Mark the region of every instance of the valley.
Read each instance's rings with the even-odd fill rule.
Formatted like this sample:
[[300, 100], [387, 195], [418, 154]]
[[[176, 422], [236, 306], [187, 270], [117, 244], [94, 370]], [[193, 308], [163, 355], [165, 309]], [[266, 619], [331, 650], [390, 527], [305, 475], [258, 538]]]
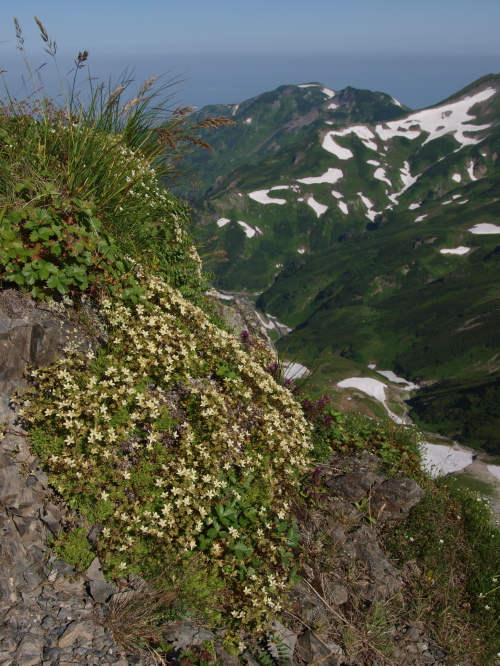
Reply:
[[[386, 94], [349, 88], [336, 92], [318, 84], [286, 85], [235, 106], [205, 107], [196, 117], [225, 113], [238, 123], [208, 138], [215, 150], [186, 163], [201, 179], [189, 196], [200, 227], [211, 237], [210, 252], [224, 251], [224, 261], [212, 265], [218, 290], [256, 294], [256, 306], [293, 330], [275, 343], [284, 356], [315, 370], [313, 379], [319, 390], [332, 390], [346, 401], [353, 391], [337, 385], [348, 378], [378, 381], [382, 378], [368, 365], [383, 368], [422, 387], [403, 403], [397, 383], [386, 390], [398, 399], [389, 401], [398, 419], [408, 410], [412, 420], [424, 429], [456, 440], [479, 451], [500, 453], [498, 405], [500, 401], [500, 196], [500, 75], [484, 77], [433, 108], [412, 112]], [[365, 393], [355, 403], [365, 413], [381, 416], [386, 412], [382, 404]]]

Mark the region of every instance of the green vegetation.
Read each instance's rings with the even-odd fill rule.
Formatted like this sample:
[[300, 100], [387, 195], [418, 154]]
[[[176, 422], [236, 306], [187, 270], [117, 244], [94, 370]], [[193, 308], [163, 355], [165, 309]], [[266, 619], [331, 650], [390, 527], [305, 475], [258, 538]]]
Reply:
[[[323, 396], [316, 400], [305, 399], [302, 403], [306, 415], [313, 425], [314, 454], [319, 464], [304, 486], [303, 496], [313, 505], [317, 523], [325, 497], [322, 481], [322, 464], [328, 465], [332, 454], [335, 467], [341, 466], [344, 457], [363, 451], [374, 453], [381, 459], [381, 472], [390, 477], [411, 477], [424, 489], [425, 496], [411, 511], [407, 518], [394, 524], [387, 523], [382, 529], [384, 546], [393, 557], [405, 580], [402, 605], [395, 601], [387, 607], [374, 607], [372, 616], [365, 618], [360, 605], [353, 615], [349, 615], [349, 604], [343, 604], [341, 614], [336, 615], [337, 633], [344, 637], [344, 645], [349, 633], [360, 655], [369, 663], [370, 650], [376, 648], [390, 658], [391, 652], [390, 633], [400, 617], [423, 622], [434, 639], [446, 653], [449, 664], [498, 664], [498, 637], [500, 630], [500, 529], [492, 523], [492, 515], [485, 497], [476, 492], [458, 486], [454, 479], [446, 477], [435, 481], [427, 477], [420, 468], [419, 443], [422, 435], [416, 428], [396, 425], [389, 421], [376, 421], [356, 415], [339, 412], [330, 398]], [[322, 540], [318, 551], [323, 576], [334, 571], [340, 564], [330, 552], [335, 553], [336, 545], [334, 539], [330, 544], [327, 530], [314, 538]], [[370, 524], [377, 524], [369, 509], [369, 502], [363, 500], [355, 505]], [[309, 564], [315, 544], [307, 543]]]
[[[486, 390], [492, 372], [499, 370], [496, 355], [500, 345], [497, 301], [499, 256], [497, 234], [473, 235], [468, 230], [478, 223], [498, 224], [500, 209], [497, 193], [500, 180], [500, 98], [497, 94], [471, 108], [471, 123], [489, 128], [475, 135], [479, 143], [460, 146], [452, 132], [427, 141], [425, 131], [413, 140], [401, 135], [382, 142], [373, 125], [390, 120], [390, 110], [381, 94], [347, 89], [335, 97], [336, 108], [329, 110], [318, 87], [299, 88], [287, 86], [245, 102], [236, 109], [234, 117], [241, 121], [237, 127], [224, 129], [227, 139], [217, 155], [200, 155], [198, 166], [205, 184], [213, 186], [194, 204], [200, 225], [216, 234], [212, 249], [225, 252], [225, 260], [214, 267], [218, 286], [227, 291], [263, 291], [256, 305], [296, 330], [277, 346], [283, 354], [287, 348], [292, 357], [303, 351], [303, 362], [312, 367], [333, 368], [332, 356], [339, 356], [363, 366], [374, 363], [419, 383], [444, 380], [464, 381], [470, 376]], [[353, 132], [334, 137], [337, 145], [352, 152], [352, 157], [342, 161], [321, 147], [326, 132], [359, 123], [374, 136], [370, 147]], [[500, 441], [493, 425], [473, 443], [470, 433], [457, 427], [457, 418], [438, 426], [458, 439], [483, 450], [498, 450]], [[485, 76], [447, 101], [499, 86], [499, 75]], [[330, 167], [342, 171], [342, 176], [333, 184], [300, 182], [305, 178], [325, 174]], [[247, 195], [260, 189], [286, 204], [259, 203]], [[301, 131], [290, 128], [288, 116], [293, 100]], [[307, 203], [310, 196], [327, 208], [319, 217]], [[441, 248], [469, 247], [465, 255], [440, 254]], [[403, 189], [406, 168], [415, 181], [393, 201], [390, 197]], [[247, 237], [237, 221], [242, 221], [263, 232]], [[433, 430], [437, 425], [420, 410], [419, 422]], [[476, 402], [471, 408], [471, 419], [485, 414]], [[373, 204], [370, 220], [360, 193]], [[222, 216], [231, 221], [220, 228], [214, 222]], [[332, 370], [331, 385], [342, 378]], [[302, 97], [310, 106], [299, 108]], [[386, 175], [376, 175], [378, 164]], [[199, 111], [200, 119], [212, 107]]]
[[[163, 639], [164, 631], [174, 618], [195, 616], [214, 628], [226, 628], [225, 646], [234, 653], [244, 650], [245, 631], [259, 638], [273, 616], [288, 608], [290, 588], [308, 557], [307, 530], [312, 529], [309, 510], [322, 511], [321, 464], [364, 450], [378, 455], [385, 475], [413, 477], [426, 488], [426, 499], [399, 529], [387, 529], [387, 543], [398, 560], [407, 558], [409, 540], [418, 571], [406, 593], [409, 615], [424, 613], [432, 632], [450, 654], [482, 666], [492, 664], [500, 614], [498, 531], [491, 526], [484, 504], [427, 479], [420, 469], [418, 435], [411, 428], [340, 412], [329, 398], [298, 397], [297, 387], [279, 378], [279, 364], [266, 346], [246, 337], [240, 341], [211, 322], [199, 258], [189, 233], [187, 209], [159, 184], [176, 176], [177, 145], [202, 141], [193, 132], [224, 121], [188, 121], [182, 108], [168, 115], [147, 81], [133, 100], [120, 102], [126, 87], [92, 89], [86, 101], [76, 96], [74, 81], [60, 107], [53, 105], [37, 87], [34, 102], [6, 101], [0, 117], [1, 286], [24, 289], [39, 299], [88, 296], [95, 299], [108, 339], [95, 353], [71, 350], [51, 367], [31, 371], [32, 389], [18, 400], [33, 450], [46, 470], [57, 500], [73, 510], [73, 520], [52, 544], [58, 554], [81, 571], [98, 555], [108, 578], [119, 579], [138, 573], [144, 580], [142, 588], [112, 604], [105, 620], [117, 640], [130, 651], [148, 650], [163, 660], [170, 647]], [[347, 650], [356, 653], [360, 634], [365, 657], [386, 644], [385, 629], [393, 626], [398, 616], [375, 607], [370, 618], [351, 616], [338, 638]], [[215, 664], [213, 644], [188, 651], [182, 663]], [[366, 503], [357, 502], [363, 523], [375, 523]], [[49, 54], [55, 57], [55, 47], [38, 21]], [[456, 584], [465, 602], [455, 603], [449, 584]], [[79, 54], [74, 75], [79, 74], [88, 56]], [[96, 540], [87, 539], [91, 527], [97, 528]], [[458, 547], [453, 551], [452, 534], [458, 534]], [[262, 652], [260, 663], [269, 663], [269, 654]], [[23, 54], [22, 30], [15, 23]], [[290, 277], [303, 266], [291, 266]], [[346, 355], [361, 353], [348, 347]]]
[[[298, 533], [288, 510], [300, 476], [307, 470], [308, 426], [289, 390], [279, 386], [241, 347], [237, 339], [212, 325], [203, 311], [192, 305], [157, 277], [143, 280], [144, 296], [140, 303], [130, 307], [107, 299], [100, 304], [112, 330], [109, 344], [100, 350], [96, 358], [74, 355], [45, 370], [33, 371], [38, 383], [33, 397], [24, 401], [23, 413], [33, 433], [33, 445], [60, 496], [91, 525], [102, 524], [102, 534], [92, 549], [109, 575], [156, 574], [167, 565], [177, 567], [196, 556], [205, 583], [224, 593], [218, 604], [226, 625], [259, 630], [271, 611], [280, 610], [293, 570], [293, 548], [298, 544]], [[76, 534], [71, 531], [59, 546], [61, 553], [81, 551], [87, 559], [77, 565], [84, 570], [89, 552], [72, 544]], [[267, 366], [273, 358], [265, 354], [262, 359]]]
[[410, 415], [414, 421], [433, 431], [449, 437], [460, 437], [461, 441], [473, 448], [487, 451], [493, 454], [499, 453], [498, 436], [500, 425], [500, 416], [497, 408], [500, 403], [500, 372], [495, 372], [485, 376], [476, 376], [439, 382], [422, 388], [408, 403], [411, 409]]
[[414, 508], [408, 518], [388, 533], [385, 544], [404, 571], [413, 598], [409, 602], [415, 615], [432, 626], [436, 640], [448, 653], [449, 662], [455, 664], [498, 663], [498, 638], [500, 631], [500, 529], [492, 526], [491, 513], [485, 499], [476, 492], [457, 488], [445, 478], [435, 483], [426, 482], [426, 497]]

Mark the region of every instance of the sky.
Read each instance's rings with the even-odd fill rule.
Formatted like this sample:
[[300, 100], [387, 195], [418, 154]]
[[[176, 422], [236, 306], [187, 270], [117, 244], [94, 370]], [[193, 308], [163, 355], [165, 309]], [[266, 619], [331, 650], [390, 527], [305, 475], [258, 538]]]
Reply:
[[174, 92], [178, 103], [200, 107], [209, 104], [239, 102], [284, 84], [318, 81], [337, 91], [349, 85], [388, 93], [413, 109], [437, 103], [485, 74], [500, 72], [500, 0], [380, 0], [284, 0], [185, 0], [172, 2], [168, 0], [87, 0], [83, 3], [73, 3], [66, 0], [23, 0], [15, 4], [4, 2], [0, 8], [0, 68], [5, 70], [10, 90], [22, 96], [21, 81], [25, 72], [14, 31], [13, 16], [17, 16], [23, 32], [25, 50], [33, 68], [47, 62], [41, 71], [48, 86], [56, 81], [55, 69], [41, 39], [33, 17], [37, 15], [57, 45], [57, 57], [61, 73], [69, 71], [78, 52], [89, 50], [88, 64], [91, 74], [106, 81], [116, 80], [126, 67], [133, 68], [138, 83], [154, 74], [164, 74], [164, 81], [176, 78], [177, 84], [168, 90]]

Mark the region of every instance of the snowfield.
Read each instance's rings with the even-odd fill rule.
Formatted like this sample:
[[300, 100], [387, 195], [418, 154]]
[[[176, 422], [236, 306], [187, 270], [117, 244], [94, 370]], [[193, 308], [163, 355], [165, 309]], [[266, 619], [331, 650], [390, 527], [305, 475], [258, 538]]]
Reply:
[[410, 164], [406, 161], [403, 166], [400, 170], [400, 177], [403, 184], [402, 189], [398, 192], [394, 194], [388, 195], [393, 204], [398, 204], [398, 197], [417, 181], [417, 177], [413, 177], [410, 172]]
[[388, 185], [392, 187], [392, 182], [388, 179], [386, 175], [386, 171], [382, 168], [381, 167], [377, 168], [374, 174], [374, 178], [375, 178], [382, 181], [387, 183]]
[[306, 202], [316, 213], [318, 218], [328, 210], [328, 206], [326, 206], [318, 202], [311, 196], [306, 200]]
[[376, 399], [382, 403], [393, 421], [400, 424], [403, 423], [402, 419], [392, 413], [385, 403], [386, 398], [385, 393], [386, 384], [372, 378], [353, 377], [338, 382], [337, 385], [342, 388], [354, 388], [360, 390]]
[[275, 198], [271, 198], [268, 196], [268, 192], [275, 188], [269, 188], [271, 189], [257, 191], [247, 194], [250, 198], [262, 204], [277, 204], [282, 205], [287, 203], [286, 199]]
[[315, 83], [311, 84], [300, 84], [296, 86], [300, 88], [315, 87], [322, 87], [322, 91], [329, 98], [333, 97], [336, 93], [336, 92], [328, 88], [323, 86], [323, 84]]
[[482, 235], [489, 234], [495, 234], [500, 233], [500, 226], [490, 223], [479, 223], [467, 230], [474, 234]]
[[331, 131], [327, 133], [323, 140], [322, 147], [335, 155], [340, 159], [346, 160], [352, 158], [353, 154], [351, 150], [341, 147], [335, 142], [333, 137], [337, 136], [342, 137], [352, 133], [357, 135], [365, 146], [375, 151], [378, 151], [378, 147], [373, 140], [375, 136], [371, 130], [365, 126], [362, 125], [358, 126], [353, 126], [340, 131]]
[[289, 379], [296, 379], [310, 375], [310, 371], [304, 366], [298, 363], [285, 362], [283, 365], [284, 373], [284, 378]]
[[500, 480], [500, 466], [494, 465], [487, 465], [487, 468], [490, 473]]
[[[380, 212], [374, 211], [373, 208], [373, 204], [368, 198], [364, 196], [362, 192], [358, 192], [357, 194], [361, 199], [364, 205], [366, 206], [367, 210], [366, 217], [372, 221], [374, 221], [376, 215], [380, 214]], [[340, 207], [340, 202], [339, 205]]]
[[396, 383], [407, 384], [403, 388], [407, 390], [418, 389], [419, 386], [403, 378], [398, 377], [394, 372], [390, 370], [386, 371], [381, 371], [377, 370], [378, 373], [384, 376], [392, 382]]
[[332, 136], [339, 133], [333, 132], [329, 132], [323, 140], [322, 147], [329, 152], [333, 154], [341, 160], [345, 160], [349, 159], [353, 157], [353, 153], [348, 149], [340, 146], [333, 140]]
[[371, 378], [354, 377], [339, 381], [336, 385], [342, 388], [356, 388], [384, 403], [386, 398], [385, 393], [386, 384], [385, 384], [378, 380]]
[[487, 100], [495, 93], [495, 89], [489, 88], [474, 95], [452, 103], [414, 113], [401, 120], [392, 121], [376, 126], [376, 131], [382, 140], [385, 141], [396, 136], [404, 136], [410, 139], [417, 138], [423, 132], [430, 133], [422, 145], [449, 133], [453, 133], [454, 137], [462, 146], [477, 143], [481, 140], [464, 135], [489, 129], [490, 125], [474, 125], [469, 122], [475, 118], [469, 111], [474, 105]]
[[252, 238], [253, 237], [258, 233], [262, 235], [264, 233], [257, 227], [252, 227], [245, 222], [241, 221], [236, 222], [244, 229], [245, 233], [248, 238]]
[[473, 454], [463, 450], [457, 450], [448, 446], [432, 444], [422, 442], [423, 453], [422, 468], [430, 474], [433, 478], [459, 471], [467, 467], [473, 462], [474, 458]]
[[440, 249], [440, 253], [443, 254], [459, 255], [463, 255], [470, 251], [470, 247], [460, 246], [459, 247], [450, 249]]
[[343, 173], [340, 169], [336, 168], [329, 168], [326, 173], [320, 176], [316, 177], [309, 177], [297, 179], [298, 182], [306, 184], [316, 184], [325, 183], [334, 184], [343, 177]]

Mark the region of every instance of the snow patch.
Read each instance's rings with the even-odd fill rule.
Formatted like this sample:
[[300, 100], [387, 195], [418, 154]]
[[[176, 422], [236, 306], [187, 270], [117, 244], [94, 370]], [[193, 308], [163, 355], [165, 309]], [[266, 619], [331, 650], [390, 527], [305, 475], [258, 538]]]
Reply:
[[423, 455], [422, 468], [435, 478], [444, 475], [459, 471], [469, 466], [474, 461], [474, 455], [468, 452], [461, 450], [457, 450], [447, 446], [441, 445], [431, 444], [423, 442], [421, 446]]
[[250, 238], [254, 237], [257, 233], [261, 234], [262, 236], [263, 232], [257, 227], [252, 227], [245, 222], [241, 221], [236, 222], [241, 226], [242, 226], [244, 230], [247, 237]]
[[452, 196], [452, 200], [454, 200], [459, 198], [463, 195], [459, 194], [454, 195]]
[[[430, 133], [423, 145], [448, 133], [453, 133], [454, 137], [461, 146], [478, 143], [480, 139], [475, 139], [465, 134], [478, 132], [487, 129], [491, 125], [474, 125], [469, 122], [475, 118], [469, 112], [474, 105], [490, 98], [496, 91], [492, 87], [473, 95], [452, 103], [414, 113], [401, 120], [397, 120], [384, 123], [385, 127], [381, 125], [376, 125], [376, 131], [384, 141], [395, 136], [405, 136], [410, 139], [417, 138], [422, 131]], [[409, 129], [416, 126], [418, 130]]]
[[500, 466], [494, 465], [487, 465], [487, 468], [489, 472], [497, 478], [500, 479]]
[[312, 184], [327, 183], [334, 184], [343, 177], [343, 173], [340, 169], [336, 168], [329, 168], [326, 173], [320, 176], [316, 177], [309, 177], [298, 179], [296, 181], [306, 184]]
[[377, 168], [374, 174], [375, 178], [387, 183], [388, 185], [392, 187], [392, 182], [386, 177], [386, 173], [384, 169], [382, 167], [378, 167], [380, 168]]
[[375, 160], [367, 160], [367, 163], [376, 166], [380, 166], [380, 162], [379, 162]]
[[318, 202], [311, 196], [306, 200], [306, 202], [316, 213], [318, 218], [328, 210], [328, 206], [326, 206]]
[[248, 118], [244, 120], [244, 123], [247, 124], [251, 124], [252, 122], [252, 118]]
[[446, 205], [452, 203], [452, 200], [447, 200], [449, 201], [442, 202], [441, 206], [442, 205]]
[[239, 102], [238, 104], [234, 105], [232, 110], [232, 114], [230, 115], [234, 116], [238, 110], [239, 106]]
[[374, 221], [376, 215], [381, 214], [378, 212], [373, 210], [373, 203], [366, 197], [360, 192], [356, 193], [361, 199], [364, 205], [366, 206], [367, 210], [366, 217], [372, 221]]
[[315, 87], [322, 87], [322, 92], [330, 98], [334, 96], [336, 92], [328, 88], [323, 86], [323, 84], [315, 83], [311, 84], [300, 84], [296, 86], [300, 88]]
[[452, 175], [452, 180], [453, 180], [458, 183], [460, 183], [462, 179], [462, 178], [461, 174], [457, 173], [456, 173]]
[[425, 214], [420, 216], [415, 219], [415, 222], [419, 222], [426, 218], [428, 215], [429, 214]]
[[470, 232], [477, 235], [494, 234], [500, 233], [500, 226], [490, 223], [479, 223], [467, 230]]
[[463, 255], [470, 251], [470, 247], [460, 246], [459, 247], [450, 249], [440, 249], [440, 253], [443, 254], [459, 255]]
[[467, 167], [467, 171], [469, 176], [472, 181], [476, 181], [477, 179], [474, 174], [474, 163], [471, 161]]
[[360, 125], [351, 127], [338, 131], [330, 131], [325, 137], [322, 144], [323, 148], [334, 154], [341, 159], [345, 160], [353, 157], [353, 153], [349, 149], [343, 148], [336, 143], [333, 138], [335, 135], [341, 137], [353, 133], [357, 135], [365, 146], [376, 151], [379, 149], [372, 139], [376, 137], [368, 127]]
[[383, 403], [385, 403], [386, 398], [385, 393], [386, 384], [385, 384], [378, 380], [371, 378], [354, 377], [339, 381], [336, 385], [342, 388], [353, 388], [358, 389], [373, 397]]
[[417, 203], [413, 203], [409, 205], [409, 210], [414, 210], [419, 208], [421, 204]]
[[298, 363], [285, 362], [283, 365], [284, 372], [283, 375], [285, 379], [296, 379], [310, 375], [310, 371], [304, 366]]
[[322, 145], [323, 148], [337, 157], [342, 160], [346, 160], [353, 157], [353, 153], [349, 149], [339, 146], [333, 139], [331, 135], [338, 134], [334, 132], [330, 132], [324, 137]]
[[397, 105], [401, 107], [402, 109], [403, 107], [403, 106], [397, 99], [393, 98], [392, 97], [392, 102]]
[[[418, 385], [411, 382], [403, 378], [399, 377], [391, 370], [385, 371], [376, 371], [380, 374], [384, 376], [392, 382], [397, 383], [406, 384], [405, 389], [407, 390], [418, 389], [419, 387]], [[372, 366], [367, 366], [370, 367]]]
[[469, 201], [467, 198], [466, 200], [458, 201], [457, 200], [457, 204], [465, 204]]
[[331, 97], [335, 96], [336, 92], [324, 86], [322, 92], [329, 98], [333, 98]]
[[391, 412], [385, 403], [386, 398], [385, 393], [386, 384], [372, 378], [353, 377], [338, 382], [337, 385], [342, 388], [354, 388], [360, 390], [376, 399], [382, 403], [386, 409], [391, 419], [397, 423], [403, 423], [402, 419]]
[[230, 221], [229, 219], [222, 217], [217, 220], [217, 223], [218, 227], [222, 227], [229, 223]]
[[347, 205], [343, 201], [339, 201], [338, 204], [339, 207], [343, 213], [347, 215], [349, 212]]
[[389, 195], [389, 199], [395, 204], [398, 204], [398, 199], [401, 194], [417, 181], [417, 177], [413, 177], [410, 172], [410, 164], [406, 161], [403, 166], [400, 170], [400, 177], [403, 184], [403, 188], [398, 192], [394, 194]]
[[206, 292], [204, 292], [208, 295], [224, 300], [233, 300], [235, 296], [229, 295], [224, 294], [220, 292], [219, 292], [213, 288], [212, 288]]
[[269, 188], [271, 189], [257, 191], [247, 194], [250, 198], [262, 204], [277, 204], [282, 205], [287, 203], [286, 199], [272, 198], [268, 197], [268, 192], [273, 188]]
[[[293, 329], [279, 322], [277, 318], [267, 313], [264, 315], [256, 310], [256, 313], [260, 320], [264, 328], [268, 330], [276, 330], [281, 335], [285, 335], [293, 330]], [[282, 265], [283, 264], [278, 264], [277, 267]]]
[[299, 248], [298, 251], [297, 249], [298, 253], [303, 254], [305, 253], [305, 248], [301, 247], [303, 248]]
[[337, 191], [333, 190], [332, 191], [332, 195], [338, 199], [343, 198], [344, 196], [343, 194]]
[[332, 104], [329, 104], [327, 108], [332, 110], [338, 108], [339, 105], [334, 103], [330, 103]]

